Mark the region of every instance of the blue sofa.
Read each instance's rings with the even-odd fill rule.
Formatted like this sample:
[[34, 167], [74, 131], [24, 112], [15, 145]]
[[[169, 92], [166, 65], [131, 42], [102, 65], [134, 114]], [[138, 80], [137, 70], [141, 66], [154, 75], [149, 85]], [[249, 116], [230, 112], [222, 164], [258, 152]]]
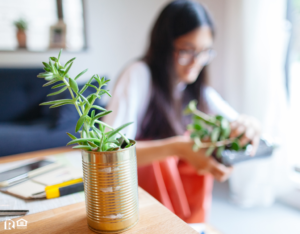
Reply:
[[[75, 135], [74, 131], [76, 123], [78, 119], [78, 114], [74, 106], [70, 105], [66, 105], [58, 108], [49, 109], [49, 106], [39, 106], [40, 103], [52, 100], [66, 98], [70, 98], [70, 94], [66, 91], [59, 95], [50, 97], [46, 95], [54, 91], [49, 87], [41, 87], [45, 83], [44, 79], [37, 78], [38, 73], [43, 72], [41, 68], [31, 69], [0, 68], [0, 157], [15, 154], [56, 147], [65, 146], [70, 139], [65, 132], [69, 132]], [[90, 92], [89, 88], [84, 94], [88, 94]]]

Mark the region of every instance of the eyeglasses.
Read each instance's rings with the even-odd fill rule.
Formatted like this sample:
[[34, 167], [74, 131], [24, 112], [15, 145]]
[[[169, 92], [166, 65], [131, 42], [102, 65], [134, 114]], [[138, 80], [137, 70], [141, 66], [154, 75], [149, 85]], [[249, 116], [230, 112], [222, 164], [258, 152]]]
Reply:
[[177, 50], [178, 54], [178, 63], [183, 66], [189, 65], [195, 59], [197, 62], [203, 66], [204, 66], [211, 62], [216, 55], [216, 54], [215, 50], [211, 49], [207, 49], [199, 52], [197, 52], [193, 50]]

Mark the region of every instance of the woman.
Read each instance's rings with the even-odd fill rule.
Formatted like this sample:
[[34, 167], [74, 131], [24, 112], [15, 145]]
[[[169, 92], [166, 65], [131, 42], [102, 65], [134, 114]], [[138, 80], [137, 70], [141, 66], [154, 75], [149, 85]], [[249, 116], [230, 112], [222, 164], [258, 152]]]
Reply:
[[117, 81], [111, 101], [107, 108], [114, 111], [104, 121], [116, 127], [131, 121], [135, 123], [123, 131], [130, 138], [137, 140], [136, 150], [137, 154], [139, 185], [146, 190], [185, 221], [191, 223], [204, 222], [206, 213], [210, 203], [213, 177], [220, 181], [226, 180], [233, 169], [220, 164], [211, 157], [206, 157], [204, 149], [197, 152], [192, 151], [193, 143], [185, 132], [186, 125], [191, 121], [190, 117], [183, 117], [182, 111], [189, 101], [194, 99], [198, 100], [198, 108], [210, 114], [220, 114], [232, 121], [231, 128], [231, 137], [243, 134], [241, 141], [242, 146], [250, 141], [256, 148], [259, 138], [259, 133], [256, 121], [249, 117], [239, 115], [211, 88], [207, 86], [207, 65], [212, 59], [214, 55], [213, 47], [214, 27], [212, 21], [208, 13], [202, 5], [188, 0], [178, 0], [170, 3], [164, 8], [155, 23], [151, 34], [149, 47], [143, 59], [133, 63], [126, 68]]

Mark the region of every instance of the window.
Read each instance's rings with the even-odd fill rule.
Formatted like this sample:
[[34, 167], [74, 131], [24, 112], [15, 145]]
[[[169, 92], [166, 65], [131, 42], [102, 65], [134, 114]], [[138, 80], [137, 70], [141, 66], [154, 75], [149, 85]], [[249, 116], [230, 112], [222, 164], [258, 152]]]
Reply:
[[[289, 50], [288, 55], [288, 64], [287, 68], [288, 70], [287, 75], [288, 73], [287, 81], [289, 93], [290, 104], [291, 118], [293, 118], [294, 123], [293, 134], [295, 141], [295, 145], [297, 145], [298, 134], [300, 130], [299, 123], [298, 125], [298, 120], [300, 113], [300, 0], [290, 0], [288, 10], [288, 19], [292, 22], [291, 33], [291, 37]], [[299, 154], [297, 149], [294, 156], [294, 161], [300, 169], [300, 159]]]

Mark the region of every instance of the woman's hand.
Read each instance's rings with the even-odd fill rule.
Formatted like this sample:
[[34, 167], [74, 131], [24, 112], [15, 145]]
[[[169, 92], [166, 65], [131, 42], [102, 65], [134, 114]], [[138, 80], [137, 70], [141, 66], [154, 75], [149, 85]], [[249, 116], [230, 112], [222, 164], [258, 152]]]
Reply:
[[189, 136], [176, 136], [178, 137], [174, 137], [174, 148], [176, 152], [176, 156], [177, 155], [182, 159], [190, 163], [197, 170], [198, 174], [204, 174], [209, 173], [213, 175], [215, 179], [222, 182], [228, 179], [233, 169], [232, 167], [227, 167], [222, 164], [218, 163], [213, 157], [207, 156], [205, 154], [206, 149], [201, 149], [195, 153], [192, 149], [193, 144], [194, 144], [193, 140], [191, 140]]
[[234, 138], [243, 135], [240, 139], [240, 144], [242, 147], [249, 143], [253, 144], [253, 148], [251, 154], [253, 156], [255, 155], [257, 148], [259, 144], [260, 136], [260, 126], [259, 121], [252, 117], [244, 115], [240, 115], [238, 119], [235, 121], [231, 122], [231, 129], [230, 138]]

